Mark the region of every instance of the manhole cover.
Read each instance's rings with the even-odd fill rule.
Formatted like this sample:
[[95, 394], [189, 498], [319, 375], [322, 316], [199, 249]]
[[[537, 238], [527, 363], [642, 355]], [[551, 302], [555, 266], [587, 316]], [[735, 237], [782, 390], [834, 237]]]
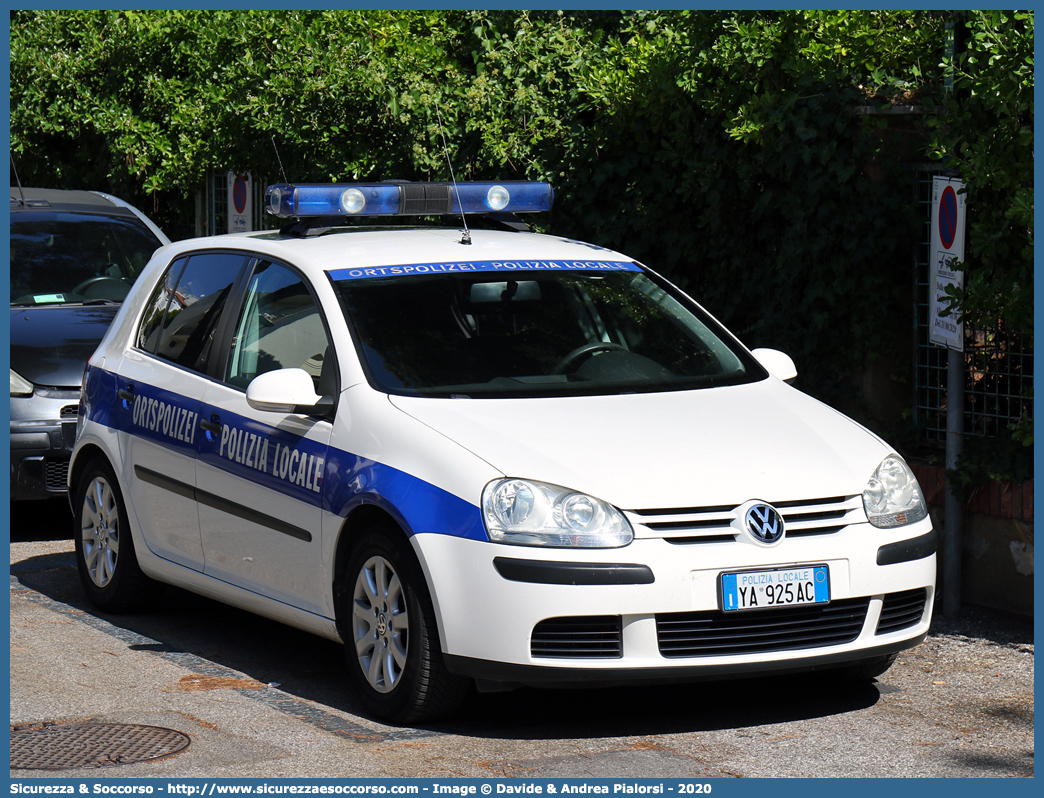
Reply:
[[12, 727], [10, 742], [10, 768], [15, 769], [62, 769], [106, 767], [158, 759], [180, 753], [189, 747], [190, 739], [186, 734], [167, 728], [127, 724], [86, 723], [82, 724], [39, 724], [29, 727]]

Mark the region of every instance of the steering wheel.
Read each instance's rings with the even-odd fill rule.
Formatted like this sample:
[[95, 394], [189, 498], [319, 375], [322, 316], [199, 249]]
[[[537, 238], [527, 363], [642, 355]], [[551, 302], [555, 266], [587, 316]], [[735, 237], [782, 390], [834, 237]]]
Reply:
[[581, 346], [575, 349], [563, 357], [556, 366], [553, 372], [555, 374], [563, 374], [577, 361], [594, 353], [601, 351], [628, 351], [624, 346], [610, 342], [593, 342]]
[[87, 296], [88, 289], [95, 285], [105, 282], [115, 283], [122, 286], [125, 282], [121, 279], [107, 275], [99, 275], [86, 279], [73, 288], [73, 293]]

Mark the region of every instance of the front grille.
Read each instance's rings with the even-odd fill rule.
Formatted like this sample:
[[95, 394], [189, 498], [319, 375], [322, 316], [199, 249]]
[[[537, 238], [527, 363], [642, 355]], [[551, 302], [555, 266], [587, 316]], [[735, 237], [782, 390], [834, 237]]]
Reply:
[[60, 460], [49, 459], [45, 461], [45, 484], [48, 490], [57, 491], [65, 491], [67, 488], [67, 481], [70, 461], [68, 459]]
[[622, 656], [622, 625], [620, 616], [589, 616], [585, 617], [563, 617], [547, 619], [537, 624], [533, 631], [531, 643], [531, 653], [533, 657], [578, 658], [618, 658]]
[[870, 599], [865, 597], [835, 601], [823, 606], [805, 606], [782, 609], [726, 613], [719, 611], [658, 614], [656, 618], [659, 649], [664, 657], [673, 658], [739, 655], [839, 645], [855, 640], [862, 629]]
[[[738, 518], [739, 504], [703, 507], [635, 510], [627, 514], [638, 538], [661, 538], [676, 544], [727, 542], [734, 541], [737, 534], [731, 523]], [[786, 524], [786, 537], [791, 538], [835, 533], [850, 524], [864, 523], [866, 519], [860, 496], [767, 502], [781, 512]]]
[[915, 626], [921, 621], [927, 600], [927, 590], [922, 588], [885, 595], [878, 625], [875, 634], [880, 635]]
[[63, 421], [73, 421], [77, 420], [78, 414], [78, 405], [75, 404], [71, 405], [67, 405], [62, 407], [60, 411], [60, 419]]

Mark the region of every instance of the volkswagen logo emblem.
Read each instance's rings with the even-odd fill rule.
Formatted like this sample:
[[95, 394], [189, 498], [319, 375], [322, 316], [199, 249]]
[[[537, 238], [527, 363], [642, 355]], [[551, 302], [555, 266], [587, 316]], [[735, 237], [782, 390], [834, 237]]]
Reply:
[[747, 509], [744, 519], [746, 528], [756, 541], [766, 544], [773, 544], [782, 539], [784, 532], [784, 520], [778, 511], [770, 505], [763, 503], [754, 503]]

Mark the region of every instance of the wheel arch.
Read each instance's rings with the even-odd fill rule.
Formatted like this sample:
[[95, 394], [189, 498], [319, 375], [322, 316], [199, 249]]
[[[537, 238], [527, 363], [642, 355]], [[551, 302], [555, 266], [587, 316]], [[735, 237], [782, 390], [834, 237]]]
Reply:
[[[335, 548], [333, 578], [333, 596], [336, 628], [343, 641], [351, 638], [350, 629], [345, 625], [350, 623], [350, 619], [345, 616], [344, 610], [348, 593], [353, 589], [352, 577], [348, 572], [348, 565], [354, 546], [363, 532], [374, 526], [381, 525], [399, 531], [404, 542], [413, 550], [410, 540], [412, 536], [405, 521], [392, 509], [380, 504], [368, 501], [362, 501], [350, 509], [341, 526]], [[429, 595], [433, 595], [432, 587], [426, 567], [420, 562]]]
[[[130, 613], [149, 609], [158, 602], [162, 594], [162, 583], [141, 569], [137, 553], [135, 523], [131, 521], [127, 492], [118, 470], [103, 447], [85, 443], [76, 452], [75, 460], [70, 463], [69, 492], [70, 505], [75, 525], [73, 533], [77, 567], [83, 588], [89, 600], [104, 611], [115, 613]], [[93, 533], [84, 525], [85, 497], [90, 485], [84, 485], [84, 496], [81, 496], [81, 482], [95, 473], [107, 482], [118, 512], [110, 525], [110, 514], [105, 514], [104, 529], [99, 527], [97, 517], [92, 524]], [[105, 583], [98, 582], [91, 573], [85, 546], [90, 535], [94, 546], [101, 545], [111, 553], [116, 551], [115, 562]], [[118, 546], [110, 547], [111, 541], [117, 541]]]
[[[78, 509], [74, 507], [75, 493], [75, 487], [87, 466], [96, 456], [101, 456], [107, 461], [119, 480], [119, 474], [104, 449], [96, 444], [88, 443], [77, 450], [71, 463], [69, 472], [67, 498], [70, 508], [75, 516]], [[120, 488], [126, 496], [123, 484]]]

